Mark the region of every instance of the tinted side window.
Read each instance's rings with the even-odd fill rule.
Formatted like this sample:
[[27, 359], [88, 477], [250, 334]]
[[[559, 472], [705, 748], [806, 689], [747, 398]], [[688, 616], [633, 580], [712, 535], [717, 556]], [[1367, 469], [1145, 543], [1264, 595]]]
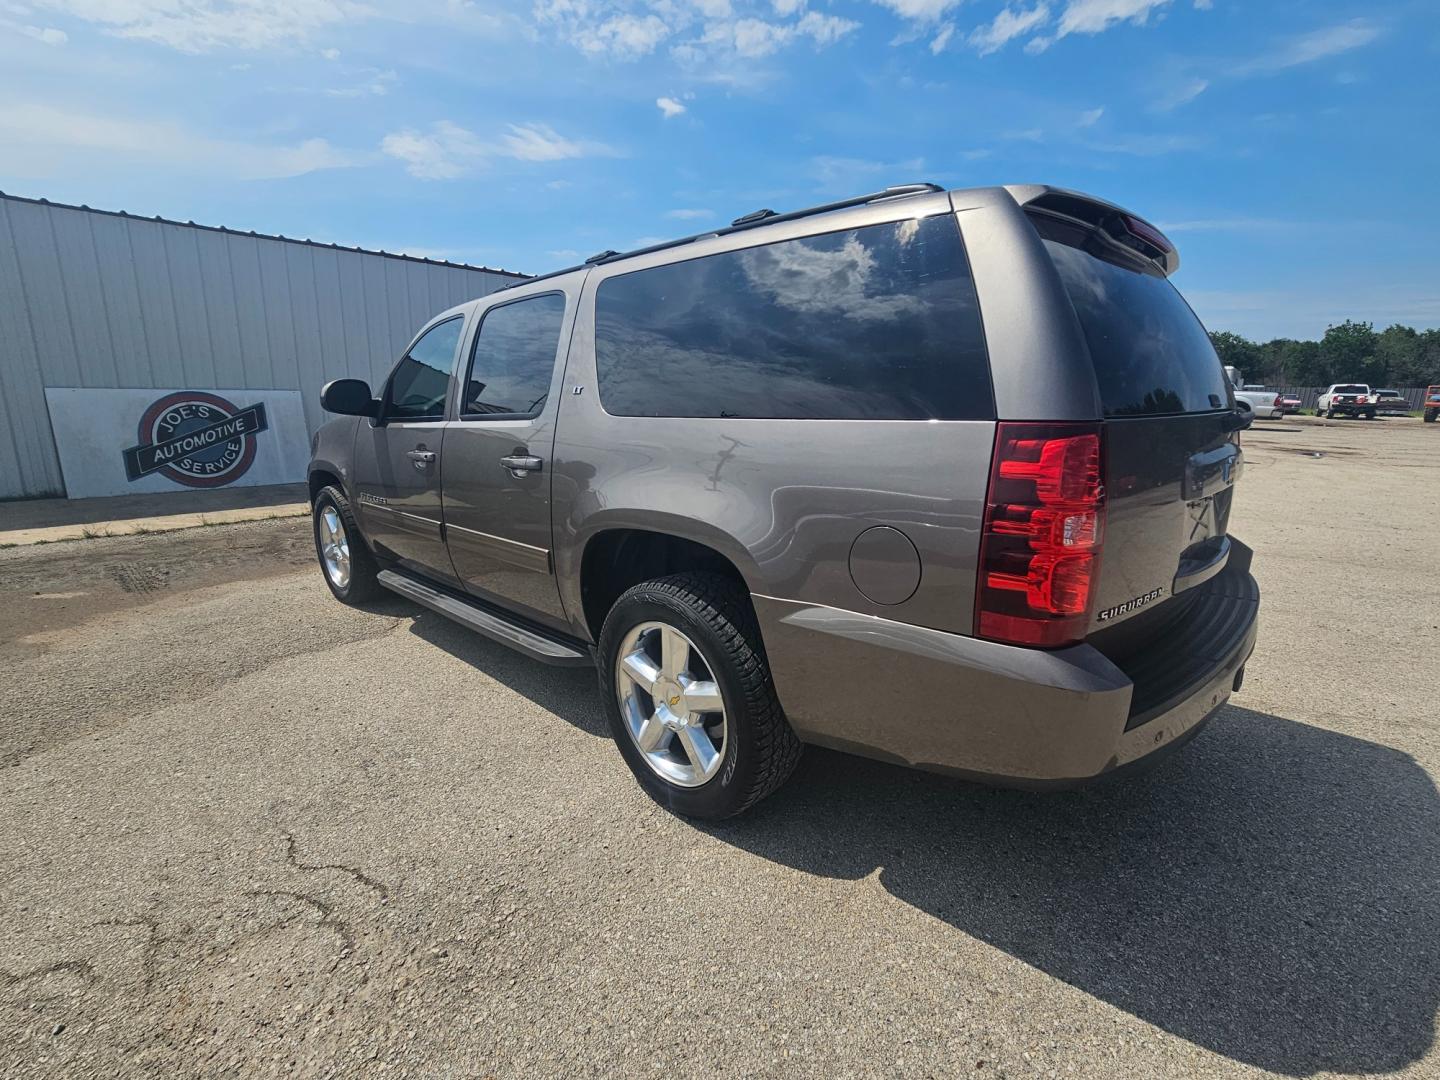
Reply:
[[462, 415], [505, 415], [515, 418], [535, 417], [542, 410], [551, 382], [565, 309], [565, 297], [561, 294], [545, 294], [492, 309], [484, 317], [473, 348], [461, 410]]
[[639, 416], [896, 419], [994, 418], [987, 360], [974, 289], [955, 219], [944, 215], [786, 241], [677, 263], [607, 279], [599, 287], [596, 304], [596, 354], [601, 404], [611, 414]]
[[1229, 406], [1225, 375], [1219, 357], [1199, 320], [1170, 282], [1158, 270], [1150, 273], [1128, 262], [1113, 261], [1089, 231], [1038, 216], [1034, 219], [1077, 315], [1090, 352], [1105, 416], [1174, 414], [1218, 410]]
[[388, 419], [443, 419], [449, 380], [463, 324], [463, 318], [455, 317], [433, 327], [420, 338], [400, 361], [392, 373], [385, 397], [384, 414]]

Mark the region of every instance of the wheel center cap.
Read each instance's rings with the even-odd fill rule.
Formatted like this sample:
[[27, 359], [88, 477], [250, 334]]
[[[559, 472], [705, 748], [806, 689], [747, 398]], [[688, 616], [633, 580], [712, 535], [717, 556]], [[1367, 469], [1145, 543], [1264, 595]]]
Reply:
[[661, 679], [655, 686], [654, 696], [657, 704], [663, 703], [673, 709], [679, 706], [683, 697], [682, 688], [676, 683], [667, 679]]

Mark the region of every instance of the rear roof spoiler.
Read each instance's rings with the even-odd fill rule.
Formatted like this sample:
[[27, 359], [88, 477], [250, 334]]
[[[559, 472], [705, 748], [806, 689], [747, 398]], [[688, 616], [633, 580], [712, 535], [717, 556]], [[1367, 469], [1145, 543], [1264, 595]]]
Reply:
[[1074, 222], [1098, 231], [1113, 243], [1151, 262], [1168, 277], [1178, 270], [1180, 263], [1178, 251], [1173, 243], [1154, 225], [1125, 209], [1091, 195], [1043, 185], [1006, 185], [1005, 190], [1027, 211], [1038, 212]]

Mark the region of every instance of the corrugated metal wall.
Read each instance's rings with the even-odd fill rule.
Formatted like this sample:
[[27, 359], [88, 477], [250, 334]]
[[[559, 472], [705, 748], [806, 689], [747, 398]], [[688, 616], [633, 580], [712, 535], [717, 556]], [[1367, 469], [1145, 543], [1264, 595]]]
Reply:
[[348, 375], [380, 383], [418, 327], [440, 310], [495, 290], [515, 275], [0, 196], [0, 498], [63, 494], [64, 486], [42, 389], [47, 386], [87, 387], [299, 389], [311, 431], [324, 421], [317, 395], [325, 380]]

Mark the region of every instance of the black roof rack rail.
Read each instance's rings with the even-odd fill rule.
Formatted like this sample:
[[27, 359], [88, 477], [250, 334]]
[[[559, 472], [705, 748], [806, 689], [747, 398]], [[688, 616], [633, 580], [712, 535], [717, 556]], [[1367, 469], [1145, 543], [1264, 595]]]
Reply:
[[887, 199], [927, 193], [944, 192], [944, 188], [934, 183], [922, 182], [888, 187], [876, 192], [785, 213], [763, 210], [750, 213], [736, 219], [730, 226], [623, 252], [606, 250], [590, 257], [581, 265], [568, 267], [501, 287], [506, 289], [554, 277], [590, 266], [610, 264], [617, 261], [686, 245], [701, 239], [727, 235], [764, 225], [776, 224], [869, 204]]
[[777, 212], [771, 209], [763, 208], [736, 218], [730, 224], [734, 227], [777, 216]]

